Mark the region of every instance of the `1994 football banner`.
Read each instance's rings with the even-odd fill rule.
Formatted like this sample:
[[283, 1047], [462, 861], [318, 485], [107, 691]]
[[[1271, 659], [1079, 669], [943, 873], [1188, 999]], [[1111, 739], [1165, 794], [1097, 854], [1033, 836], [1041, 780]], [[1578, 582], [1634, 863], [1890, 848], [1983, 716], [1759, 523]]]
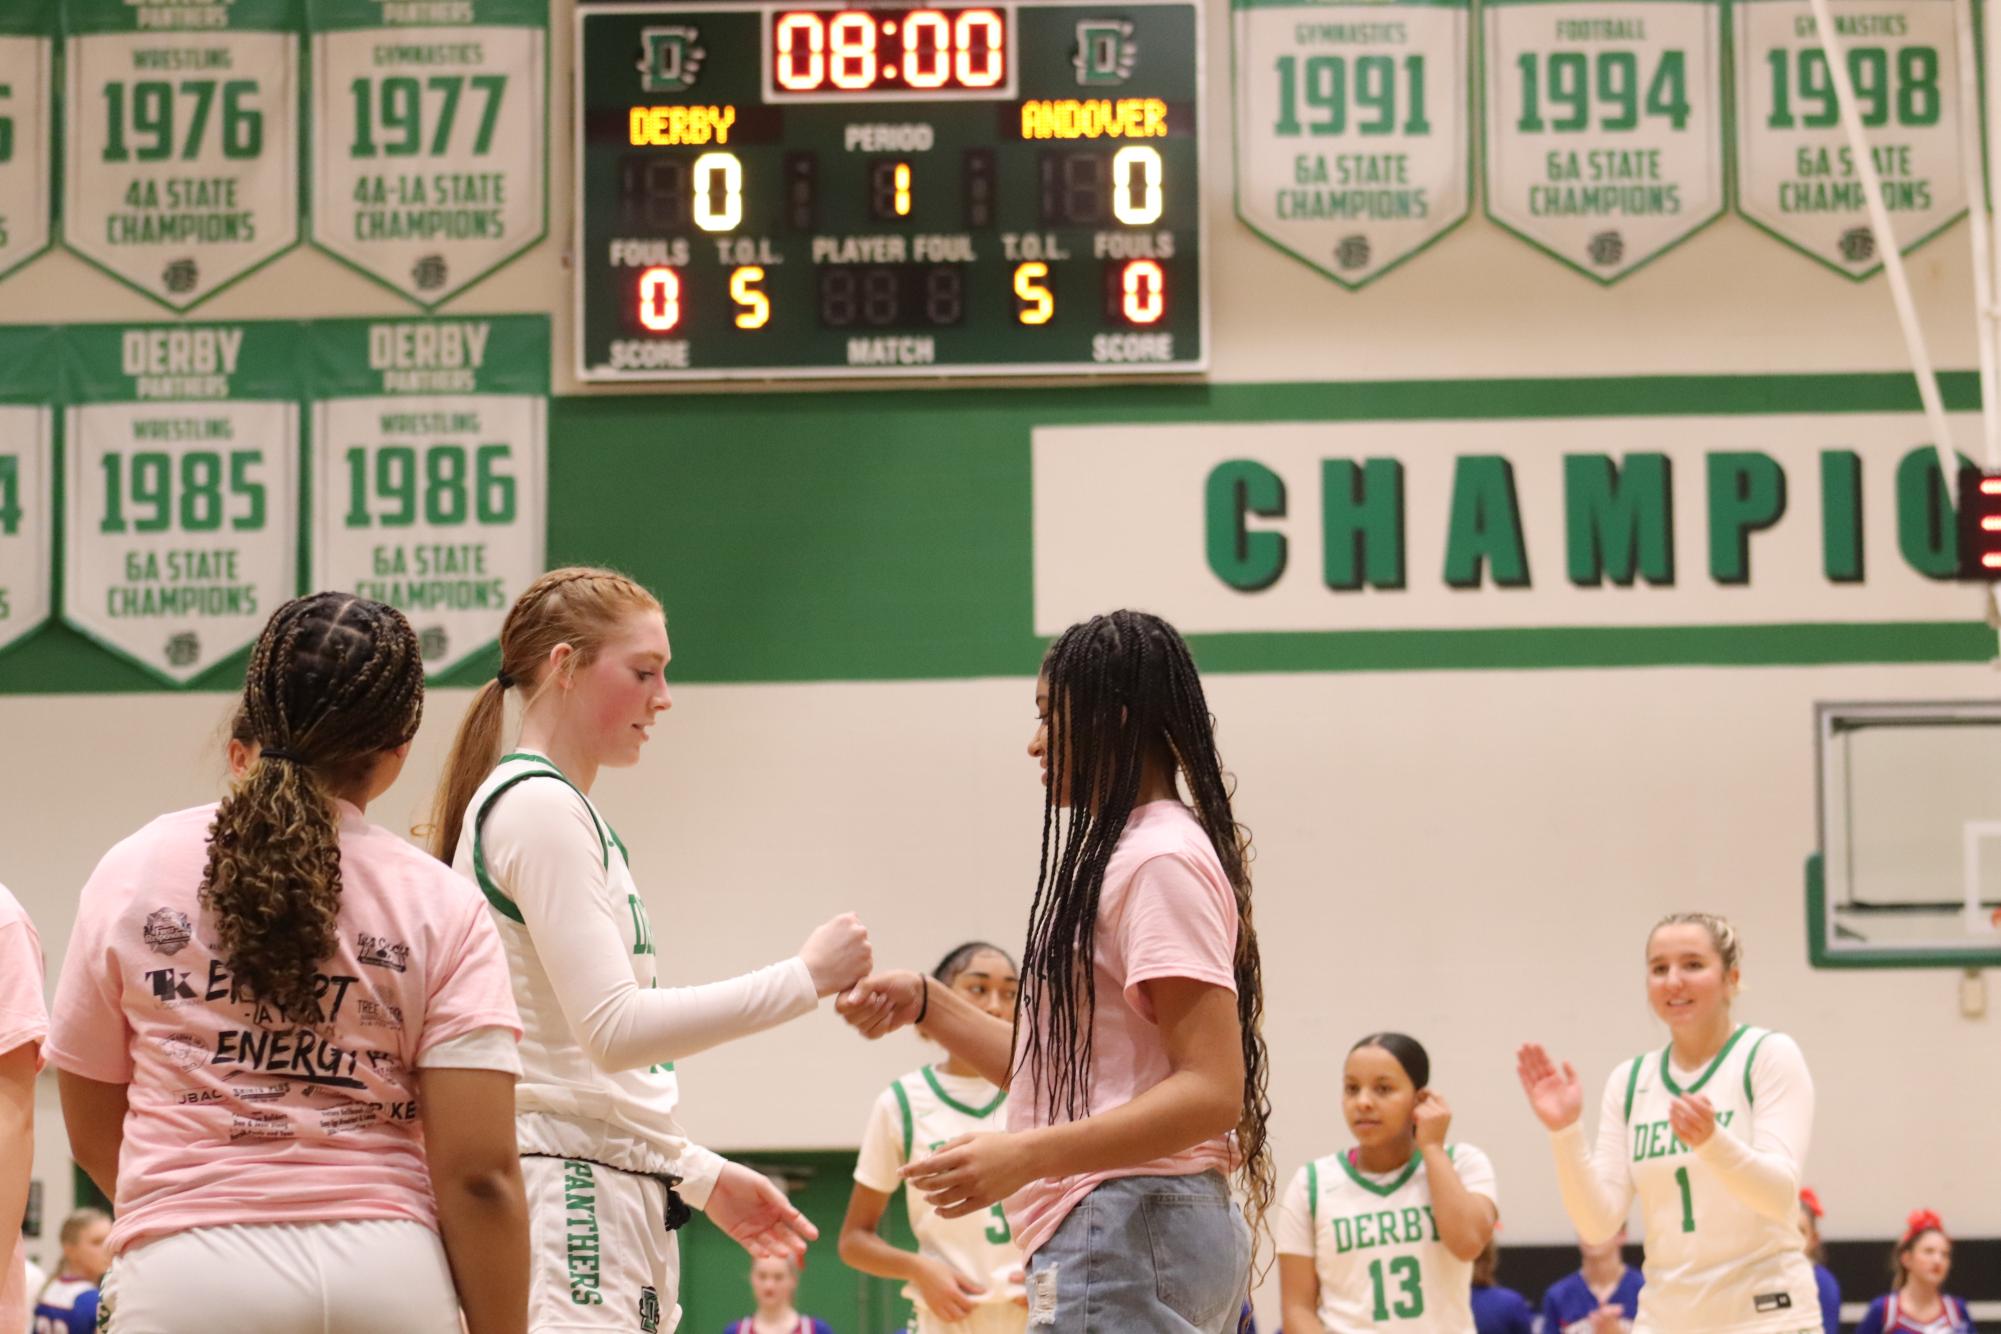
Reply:
[[1725, 209], [1722, 7], [1720, 0], [1487, 0], [1484, 10], [1485, 155], [1486, 209], [1495, 221], [1584, 275], [1608, 285], [1637, 270], [1718, 217]]

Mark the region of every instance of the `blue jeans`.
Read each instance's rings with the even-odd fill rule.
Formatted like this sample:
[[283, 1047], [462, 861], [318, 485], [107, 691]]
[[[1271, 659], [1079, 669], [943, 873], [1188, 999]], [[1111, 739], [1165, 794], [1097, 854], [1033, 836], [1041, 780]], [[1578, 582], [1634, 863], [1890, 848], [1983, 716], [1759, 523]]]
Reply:
[[1029, 1261], [1030, 1334], [1233, 1334], [1247, 1292], [1251, 1249], [1250, 1232], [1220, 1173], [1211, 1172], [1194, 1176], [1117, 1178], [1097, 1186], [1076, 1207]]

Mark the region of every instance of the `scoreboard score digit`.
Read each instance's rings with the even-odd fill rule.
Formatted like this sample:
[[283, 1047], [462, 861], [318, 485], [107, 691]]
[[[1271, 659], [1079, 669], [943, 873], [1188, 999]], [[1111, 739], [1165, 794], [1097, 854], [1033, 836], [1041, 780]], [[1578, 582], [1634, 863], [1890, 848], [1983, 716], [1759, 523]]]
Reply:
[[1201, 26], [1194, 2], [1098, 5], [1088, 0], [994, 3], [840, 5], [722, 1], [670, 7], [582, 4], [578, 12], [577, 374], [586, 381], [1196, 373], [1208, 363], [1200, 152]]

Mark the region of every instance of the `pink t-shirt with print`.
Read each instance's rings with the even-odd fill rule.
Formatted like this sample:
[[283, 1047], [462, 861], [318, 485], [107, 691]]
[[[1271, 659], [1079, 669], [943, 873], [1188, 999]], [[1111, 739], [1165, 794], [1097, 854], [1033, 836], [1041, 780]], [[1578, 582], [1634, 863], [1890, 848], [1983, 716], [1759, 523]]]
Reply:
[[[41, 944], [32, 922], [9, 891], [0, 885], [0, 1053], [10, 1052], [26, 1044], [38, 1044], [37, 1071], [41, 1068], [45, 1055], [39, 1048], [48, 1034], [48, 1018], [43, 996], [44, 968]], [[24, 1256], [19, 1229], [10, 1224], [0, 1237], [0, 1332], [27, 1328], [28, 1318]]]
[[[1106, 868], [1098, 906], [1093, 961], [1096, 988], [1088, 1114], [1097, 1115], [1122, 1106], [1166, 1079], [1172, 1071], [1166, 1045], [1141, 984], [1159, 978], [1186, 978], [1235, 991], [1234, 958], [1239, 923], [1233, 891], [1209, 839], [1191, 812], [1178, 801], [1159, 801], [1136, 806]], [[1022, 1254], [1030, 1255], [1054, 1233], [1073, 1207], [1101, 1182], [1120, 1177], [1191, 1175], [1233, 1168], [1233, 1139], [1224, 1135], [1136, 1167], [1033, 1181], [1008, 1199], [1004, 1208]], [[1038, 1093], [1032, 1071], [1017, 1069], [1008, 1103], [1008, 1130], [1019, 1131], [1071, 1119], [1051, 1106], [1046, 1081]]]
[[402, 1218], [437, 1227], [418, 1114], [416, 1069], [433, 1045], [490, 1026], [521, 1033], [507, 968], [484, 901], [474, 885], [342, 802], [339, 834], [342, 882], [338, 951], [320, 967], [320, 1024], [296, 1025], [237, 986], [197, 902], [214, 805], [162, 816], [109, 851], [86, 884], [55, 1000], [48, 1057], [70, 1074], [130, 1086], [110, 1243], [114, 1254], [165, 1235], [204, 1226]]

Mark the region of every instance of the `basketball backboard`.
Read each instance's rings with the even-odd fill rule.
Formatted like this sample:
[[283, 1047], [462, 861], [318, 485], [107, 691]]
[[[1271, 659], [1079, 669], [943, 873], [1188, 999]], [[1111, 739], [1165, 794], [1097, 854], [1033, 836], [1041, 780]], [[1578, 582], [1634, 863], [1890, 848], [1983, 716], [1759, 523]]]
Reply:
[[1806, 864], [1806, 889], [1810, 958], [1814, 967], [2001, 967], [2001, 702], [1822, 703], [1815, 707], [1819, 848]]

